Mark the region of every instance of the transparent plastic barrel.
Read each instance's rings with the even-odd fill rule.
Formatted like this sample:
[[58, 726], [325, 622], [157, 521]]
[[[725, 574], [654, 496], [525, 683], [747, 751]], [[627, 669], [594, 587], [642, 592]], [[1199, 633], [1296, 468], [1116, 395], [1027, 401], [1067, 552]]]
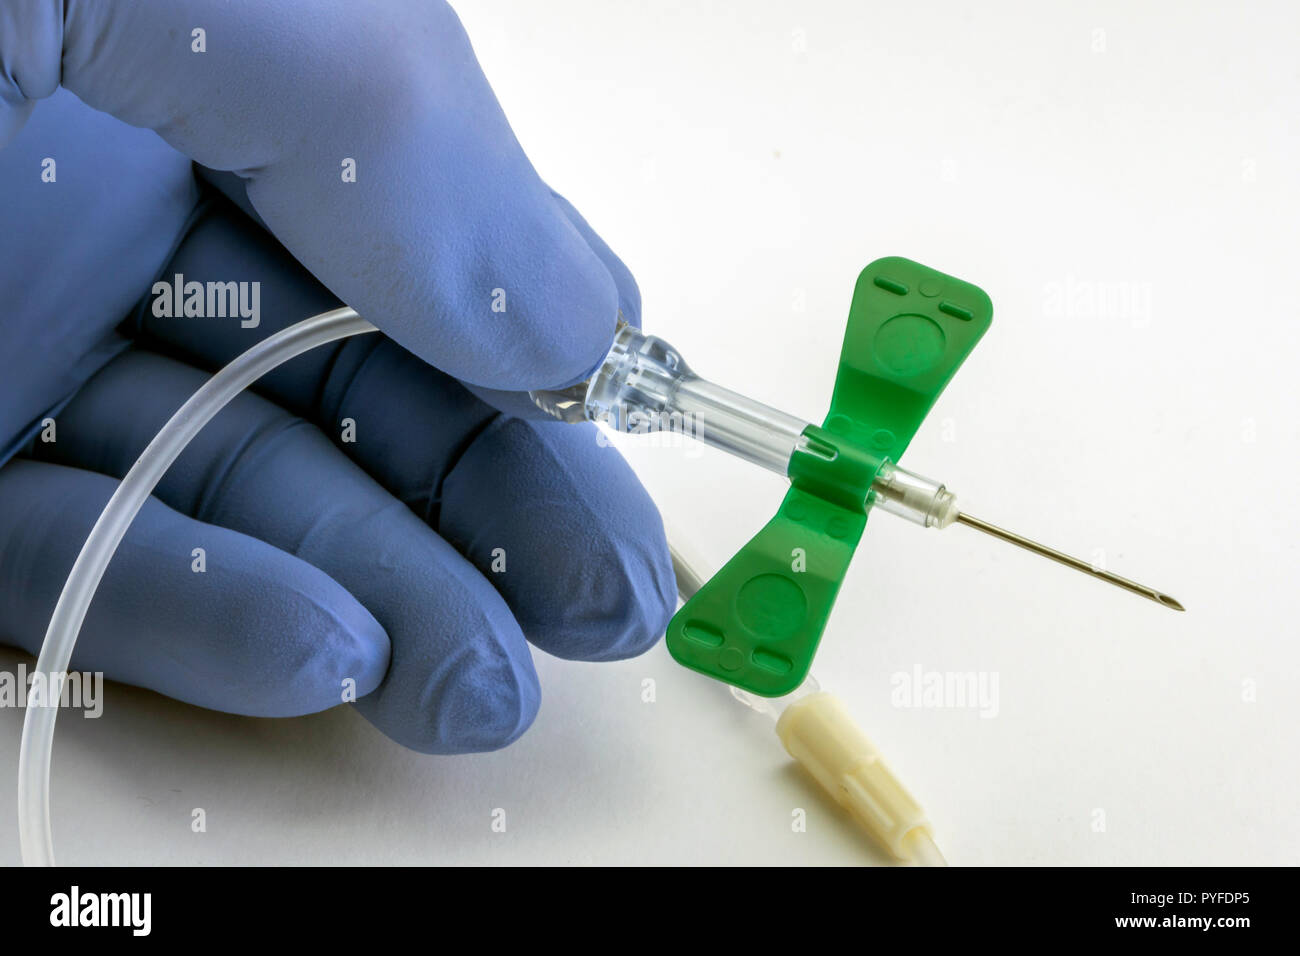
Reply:
[[800, 446], [809, 423], [698, 377], [669, 343], [627, 325], [620, 327], [608, 357], [589, 383], [584, 396], [584, 417], [627, 433], [669, 431], [683, 434], [784, 476], [793, 451]]

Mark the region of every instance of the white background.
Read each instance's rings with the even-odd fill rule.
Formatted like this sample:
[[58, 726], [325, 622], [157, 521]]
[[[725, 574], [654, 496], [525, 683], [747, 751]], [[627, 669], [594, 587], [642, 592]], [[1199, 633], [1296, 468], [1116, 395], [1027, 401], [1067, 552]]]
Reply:
[[[954, 864], [1298, 863], [1296, 732], [1299, 715], [1296, 480], [1300, 298], [1300, 85], [1295, 52], [1300, 16], [1294, 3], [1126, 3], [644, 2], [468, 0], [457, 5], [517, 133], [544, 176], [578, 205], [639, 276], [646, 327], [675, 343], [703, 375], [810, 420], [824, 417], [854, 279], [866, 262], [903, 254], [984, 287], [995, 304], [995, 324], [923, 425], [903, 464], [948, 482], [972, 511], [1171, 592], [1189, 608], [1181, 616], [959, 528], [930, 533], [881, 514], [872, 518], [819, 655], [815, 672], [842, 697], [934, 820], [939, 843]], [[113, 684], [102, 720], [60, 719], [53, 780], [56, 849], [64, 862], [885, 863], [786, 759], [765, 721], [735, 705], [722, 687], [678, 668], [662, 649], [613, 666], [565, 663], [537, 654], [545, 701], [534, 729], [504, 753], [432, 759], [401, 750], [347, 709], [296, 720], [264, 721], [206, 712]], [[630, 447], [629, 454], [665, 512], [709, 561], [720, 565], [776, 510], [782, 481], [716, 454]], [[997, 674], [999, 713], [893, 707], [890, 675], [921, 669]], [[0, 710], [0, 763], [15, 767], [22, 713]], [[0, 861], [17, 862], [15, 827], [0, 825]], [[1, 787], [0, 821], [13, 819], [13, 788]], [[206, 809], [208, 833], [190, 832], [192, 808]], [[807, 810], [807, 833], [791, 832], [792, 809]], [[507, 833], [491, 832], [493, 808], [506, 809]], [[656, 702], [642, 702], [645, 679], [656, 681]], [[29, 659], [4, 649], [2, 668]]]

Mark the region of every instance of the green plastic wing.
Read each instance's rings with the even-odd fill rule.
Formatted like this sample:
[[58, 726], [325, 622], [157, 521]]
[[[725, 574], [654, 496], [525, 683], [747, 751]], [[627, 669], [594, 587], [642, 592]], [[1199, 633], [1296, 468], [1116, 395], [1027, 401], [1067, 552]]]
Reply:
[[676, 613], [667, 630], [668, 649], [682, 665], [766, 697], [792, 692], [804, 680], [865, 525], [873, 481], [884, 460], [898, 461], [935, 400], [991, 323], [992, 307], [987, 295], [977, 287], [900, 257], [877, 259], [861, 272], [855, 288], [830, 410], [823, 425], [805, 430], [806, 446], [791, 457], [789, 469], [792, 485], [775, 517]]

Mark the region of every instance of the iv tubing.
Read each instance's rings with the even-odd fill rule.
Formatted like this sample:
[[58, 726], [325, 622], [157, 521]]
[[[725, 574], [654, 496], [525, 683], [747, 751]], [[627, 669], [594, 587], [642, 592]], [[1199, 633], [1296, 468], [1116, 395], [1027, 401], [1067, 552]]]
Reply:
[[24, 721], [18, 769], [18, 813], [22, 858], [25, 865], [54, 865], [49, 808], [50, 765], [59, 694], [85, 616], [109, 562], [133, 520], [163, 475], [204, 425], [251, 383], [281, 364], [317, 346], [377, 329], [348, 307], [310, 317], [271, 336], [244, 352], [209, 379], [166, 423], [124, 477], [90, 533], [64, 585], [39, 654], [34, 680], [44, 682], [44, 700], [37, 704], [29, 700]]

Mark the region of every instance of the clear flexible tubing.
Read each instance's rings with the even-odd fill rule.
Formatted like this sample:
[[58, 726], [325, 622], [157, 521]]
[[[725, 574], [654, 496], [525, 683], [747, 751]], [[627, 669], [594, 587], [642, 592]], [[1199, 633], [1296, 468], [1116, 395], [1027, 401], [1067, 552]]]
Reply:
[[61, 686], [89, 606], [112, 557], [133, 520], [166, 471], [205, 424], [251, 383], [281, 364], [317, 346], [377, 329], [348, 307], [310, 317], [271, 336], [249, 349], [212, 376], [165, 424], [125, 476], [93, 527], [64, 585], [39, 654], [34, 680], [43, 681], [46, 692], [38, 705], [29, 700], [24, 721], [18, 767], [18, 809], [21, 851], [25, 866], [54, 866], [49, 807], [49, 790], [52, 746]]

